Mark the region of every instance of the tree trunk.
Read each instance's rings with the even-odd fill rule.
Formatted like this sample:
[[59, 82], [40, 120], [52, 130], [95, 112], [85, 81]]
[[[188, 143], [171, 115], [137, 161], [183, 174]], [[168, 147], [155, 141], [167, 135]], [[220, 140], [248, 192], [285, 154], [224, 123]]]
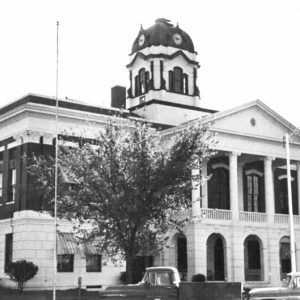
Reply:
[[126, 280], [127, 284], [129, 284], [133, 283], [133, 258], [131, 257], [126, 257]]

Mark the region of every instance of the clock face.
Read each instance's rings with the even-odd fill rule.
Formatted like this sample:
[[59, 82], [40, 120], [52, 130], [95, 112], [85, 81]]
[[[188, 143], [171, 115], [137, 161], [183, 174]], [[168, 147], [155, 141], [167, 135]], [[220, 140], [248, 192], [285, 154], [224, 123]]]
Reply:
[[143, 33], [140, 37], [139, 35], [138, 41], [138, 45], [140, 46], [143, 46], [145, 41], [145, 36]]
[[180, 45], [182, 42], [182, 37], [179, 33], [175, 33], [173, 36], [173, 41], [176, 45]]

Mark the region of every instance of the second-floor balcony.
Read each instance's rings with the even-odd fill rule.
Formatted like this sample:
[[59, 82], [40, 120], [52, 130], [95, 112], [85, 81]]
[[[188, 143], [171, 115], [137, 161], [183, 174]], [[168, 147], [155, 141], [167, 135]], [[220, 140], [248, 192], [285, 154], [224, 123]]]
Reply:
[[[275, 224], [279, 226], [289, 226], [289, 214], [275, 214], [268, 218], [268, 213], [255, 212], [239, 211], [237, 220], [233, 220], [233, 215], [231, 210], [227, 210], [206, 208], [201, 208], [201, 219], [203, 223], [214, 224], [212, 223], [225, 224], [230, 223], [233, 221], [241, 222], [243, 223], [257, 224], [257, 225], [265, 223], [271, 223]], [[294, 225], [300, 227], [300, 215], [294, 215]]]

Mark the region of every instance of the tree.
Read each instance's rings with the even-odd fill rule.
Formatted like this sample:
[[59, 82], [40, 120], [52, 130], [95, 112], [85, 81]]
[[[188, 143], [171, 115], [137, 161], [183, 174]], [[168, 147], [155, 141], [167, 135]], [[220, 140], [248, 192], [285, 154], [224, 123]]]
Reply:
[[[168, 134], [163, 135], [145, 122], [135, 122], [122, 120], [117, 122], [110, 119], [104, 129], [92, 140], [80, 137], [74, 147], [67, 146], [62, 143], [59, 149], [58, 161], [61, 179], [68, 182], [58, 186], [58, 211], [60, 216], [74, 221], [86, 241], [95, 241], [104, 254], [111, 256], [121, 254], [126, 260], [127, 279], [131, 283], [133, 259], [138, 255], [159, 249], [165, 242], [166, 233], [171, 229], [182, 230], [186, 220], [179, 217], [182, 212], [190, 207], [191, 178], [191, 168], [198, 167], [200, 162], [212, 153], [213, 138], [207, 131], [207, 127], [198, 122], [194, 122], [181, 128], [176, 135], [171, 129]], [[54, 167], [53, 169], [54, 158], [39, 156], [33, 158], [29, 171], [35, 182], [34, 188], [42, 191], [41, 198], [43, 203], [47, 204], [49, 199], [53, 199]], [[90, 226], [89, 230], [82, 231], [87, 224]]]
[[15, 262], [11, 262], [8, 266], [8, 270], [7, 272], [11, 280], [15, 281], [17, 285], [19, 291], [22, 292], [27, 282], [31, 279], [37, 274], [38, 268], [36, 265], [29, 261], [24, 260], [20, 260]]

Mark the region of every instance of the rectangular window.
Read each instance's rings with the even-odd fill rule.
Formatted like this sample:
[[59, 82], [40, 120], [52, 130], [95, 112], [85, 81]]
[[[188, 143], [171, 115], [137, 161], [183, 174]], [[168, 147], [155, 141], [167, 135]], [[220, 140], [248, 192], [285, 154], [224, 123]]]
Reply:
[[11, 233], [5, 235], [5, 259], [4, 266], [4, 270], [6, 273], [8, 269], [8, 265], [12, 262], [13, 244], [13, 234]]
[[86, 255], [86, 272], [101, 272], [102, 268], [102, 256], [97, 254], [95, 255]]
[[57, 272], [73, 272], [74, 268], [74, 255], [72, 254], [63, 254], [61, 255], [57, 255]]
[[8, 195], [7, 202], [13, 202], [15, 201], [16, 189], [16, 170], [14, 167], [13, 169], [9, 169], [8, 176]]

